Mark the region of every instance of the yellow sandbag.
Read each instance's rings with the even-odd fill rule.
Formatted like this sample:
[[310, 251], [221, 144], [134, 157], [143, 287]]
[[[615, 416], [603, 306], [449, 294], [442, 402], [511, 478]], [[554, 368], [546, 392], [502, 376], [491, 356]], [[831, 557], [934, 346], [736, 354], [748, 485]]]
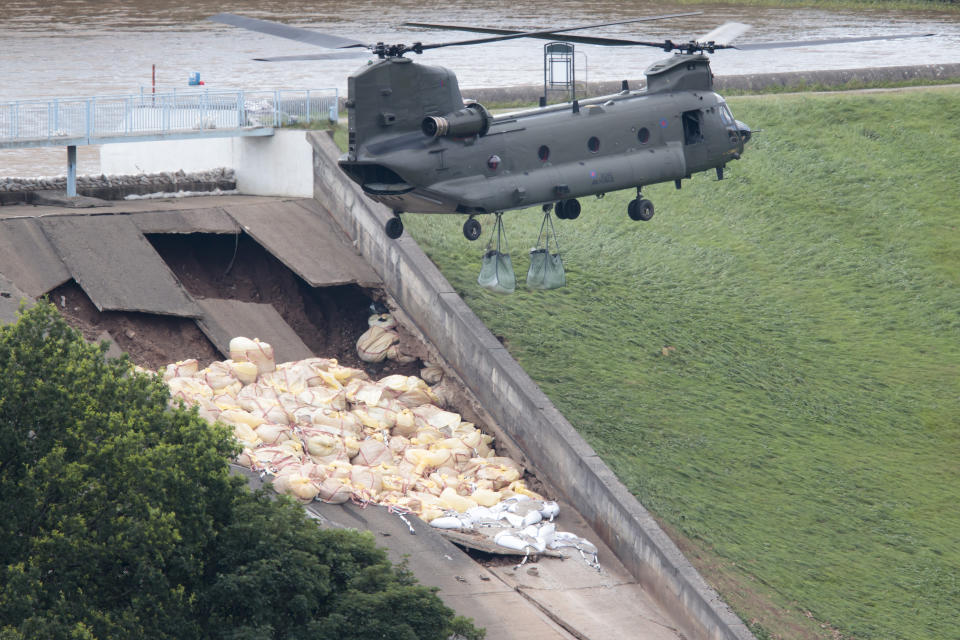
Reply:
[[352, 410], [351, 413], [357, 417], [363, 426], [376, 430], [388, 430], [396, 424], [396, 413], [388, 409], [374, 406], [372, 407], [362, 406]]
[[295, 496], [301, 503], [308, 503], [312, 501], [316, 498], [321, 488], [309, 478], [298, 474], [291, 475], [287, 483], [289, 494]]
[[508, 486], [508, 490], [516, 494], [527, 496], [535, 500], [544, 500], [543, 496], [527, 488], [523, 480], [518, 480], [513, 482]]
[[423, 475], [425, 471], [434, 469], [442, 466], [448, 463], [452, 458], [452, 453], [448, 450], [441, 449], [437, 450], [416, 449], [408, 448], [404, 453], [404, 460], [416, 466], [413, 472], [417, 475]]
[[356, 437], [350, 436], [344, 436], [343, 441], [345, 455], [349, 458], [353, 458], [359, 453], [360, 441]]
[[359, 437], [362, 432], [362, 425], [357, 417], [351, 413], [346, 411], [335, 411], [324, 409], [317, 409], [312, 414], [312, 424], [319, 426], [323, 426], [335, 428], [344, 434]]
[[264, 444], [275, 444], [291, 438], [293, 434], [290, 428], [285, 425], [270, 423], [264, 423], [257, 427], [255, 431], [258, 437], [262, 440]]
[[[198, 373], [196, 377], [201, 377], [211, 388], [217, 391], [226, 387], [240, 382], [234, 374], [230, 367], [221, 362], [214, 362]], [[236, 395], [235, 391], [232, 395]]]
[[279, 369], [269, 372], [262, 372], [258, 379], [258, 383], [266, 385], [275, 389], [279, 392], [287, 392], [296, 395], [308, 389], [306, 377], [302, 371], [294, 369]]
[[396, 413], [395, 423], [391, 431], [393, 435], [408, 437], [413, 435], [416, 431], [416, 423], [414, 413], [409, 409], [405, 408]]
[[172, 378], [179, 377], [194, 377], [199, 369], [199, 362], [195, 359], [187, 359], [166, 365], [163, 375], [164, 381], [169, 382]]
[[470, 496], [478, 505], [486, 507], [491, 507], [499, 503], [502, 499], [502, 494], [499, 492], [481, 488], [477, 488]]
[[430, 404], [424, 404], [412, 409], [415, 417], [419, 418], [429, 425], [439, 429], [447, 428], [450, 433], [460, 425], [461, 421], [461, 416], [455, 413], [445, 411], [434, 405]]
[[244, 337], [234, 337], [229, 344], [230, 359], [236, 362], [251, 362], [256, 365], [260, 374], [275, 370], [275, 364], [273, 348], [270, 344], [255, 339], [251, 340]]
[[252, 428], [247, 424], [239, 423], [232, 424], [234, 436], [245, 446], [256, 447], [263, 443], [262, 441], [257, 435], [253, 428]]
[[181, 399], [188, 403], [192, 403], [193, 398], [198, 397], [212, 398], [214, 391], [203, 381], [199, 379], [191, 377], [174, 377], [167, 382], [171, 395], [172, 399]]
[[251, 429], [255, 429], [266, 422], [263, 418], [252, 415], [245, 411], [234, 409], [223, 410], [220, 417], [222, 421], [232, 424], [247, 424]]
[[232, 360], [228, 360], [224, 362], [229, 368], [233, 375], [244, 385], [248, 385], [255, 382], [259, 373], [257, 366], [251, 362], [236, 362]]
[[332, 364], [328, 366], [327, 370], [341, 385], [345, 386], [351, 381], [355, 379], [365, 381], [369, 381], [369, 376], [363, 370], [344, 366], [336, 364]]
[[410, 441], [416, 444], [428, 445], [441, 440], [446, 437], [436, 428], [428, 426], [423, 426], [418, 428], [413, 438]]
[[363, 404], [369, 406], [377, 406], [382, 402], [386, 402], [390, 398], [384, 398], [384, 388], [380, 385], [360, 380], [353, 380], [347, 386], [345, 390], [347, 400], [354, 404]]
[[328, 463], [326, 466], [328, 477], [339, 479], [349, 479], [352, 472], [352, 464], [344, 460], [339, 460]]
[[313, 386], [297, 394], [297, 399], [307, 405], [315, 407], [325, 407], [340, 410], [345, 410], [347, 405], [346, 400], [346, 395], [343, 390], [324, 386]]
[[439, 497], [439, 504], [446, 509], [451, 509], [463, 514], [469, 509], [477, 507], [478, 503], [471, 499], [460, 495], [452, 488], [448, 487], [442, 491]]
[[345, 448], [341, 439], [331, 435], [322, 433], [318, 433], [305, 439], [304, 442], [308, 453], [313, 456], [324, 457], [343, 452]]

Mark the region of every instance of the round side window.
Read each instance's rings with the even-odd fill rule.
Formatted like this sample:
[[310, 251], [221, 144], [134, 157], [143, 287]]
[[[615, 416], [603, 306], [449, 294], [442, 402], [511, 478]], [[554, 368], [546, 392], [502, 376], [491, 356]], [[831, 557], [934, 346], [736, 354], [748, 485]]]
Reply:
[[550, 151], [549, 147], [545, 145], [541, 145], [538, 150], [538, 156], [541, 161], [545, 162], [549, 159]]
[[649, 141], [650, 135], [650, 131], [645, 127], [641, 127], [637, 134], [638, 140], [641, 144], [645, 144]]
[[600, 140], [596, 137], [591, 137], [588, 141], [588, 148], [591, 152], [596, 153], [599, 151], [600, 145]]

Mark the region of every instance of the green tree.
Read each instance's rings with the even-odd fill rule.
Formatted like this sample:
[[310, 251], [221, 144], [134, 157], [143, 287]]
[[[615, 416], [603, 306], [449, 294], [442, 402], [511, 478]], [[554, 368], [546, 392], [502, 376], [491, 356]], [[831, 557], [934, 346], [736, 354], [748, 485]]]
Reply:
[[483, 635], [441, 603], [433, 590], [417, 585], [405, 570], [393, 567], [370, 535], [320, 529], [295, 504], [246, 491], [244, 480], [229, 474], [227, 459], [236, 452], [236, 444], [226, 429], [210, 426], [194, 412], [168, 406], [169, 392], [161, 379], [134, 373], [127, 359], [105, 360], [106, 344], [90, 345], [66, 325], [53, 306], [43, 303], [23, 312], [17, 323], [0, 328], [0, 541], [0, 640], [24, 638], [81, 639], [125, 637], [164, 638], [371, 638], [445, 638], [457, 632], [471, 638]]

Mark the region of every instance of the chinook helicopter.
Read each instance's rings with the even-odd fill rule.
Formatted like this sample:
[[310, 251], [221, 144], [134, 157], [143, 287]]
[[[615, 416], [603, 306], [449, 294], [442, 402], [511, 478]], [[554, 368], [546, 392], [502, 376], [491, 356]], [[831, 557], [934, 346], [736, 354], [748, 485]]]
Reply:
[[[463, 235], [472, 242], [481, 236], [481, 226], [474, 216], [541, 205], [561, 219], [576, 219], [581, 213], [579, 198], [635, 187], [637, 196], [628, 204], [627, 213], [632, 220], [651, 220], [654, 204], [642, 196], [642, 187], [672, 180], [677, 188], [695, 173], [712, 170], [722, 180], [727, 163], [740, 158], [753, 133], [749, 126], [735, 119], [723, 98], [715, 93], [708, 54], [723, 49], [752, 50], [930, 36], [926, 34], [876, 36], [732, 45], [732, 41], [750, 27], [730, 22], [695, 40], [677, 43], [572, 35], [572, 31], [699, 14], [692, 12], [562, 28], [524, 31], [410, 22], [404, 26], [480, 32], [488, 37], [437, 43], [371, 44], [288, 25], [230, 14], [217, 14], [209, 20], [332, 49], [318, 54], [257, 58], [266, 61], [315, 60], [372, 54], [378, 58], [348, 76], [348, 148], [338, 165], [371, 198], [391, 208], [395, 215], [385, 225], [385, 234], [394, 240], [403, 234], [402, 212], [466, 214]], [[536, 38], [608, 46], [649, 46], [676, 53], [646, 68], [646, 88], [632, 91], [624, 80], [620, 93], [495, 116], [480, 104], [462, 99], [456, 75], [447, 68], [417, 64], [405, 55], [442, 47], [482, 44], [517, 38]]]

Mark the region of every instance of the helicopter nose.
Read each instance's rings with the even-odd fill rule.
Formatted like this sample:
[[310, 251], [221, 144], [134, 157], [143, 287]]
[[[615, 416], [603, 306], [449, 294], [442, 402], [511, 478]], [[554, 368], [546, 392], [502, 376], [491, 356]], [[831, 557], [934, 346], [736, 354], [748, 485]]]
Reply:
[[739, 133], [744, 144], [748, 142], [751, 138], [752, 134], [750, 127], [746, 124], [736, 119], [736, 125]]

